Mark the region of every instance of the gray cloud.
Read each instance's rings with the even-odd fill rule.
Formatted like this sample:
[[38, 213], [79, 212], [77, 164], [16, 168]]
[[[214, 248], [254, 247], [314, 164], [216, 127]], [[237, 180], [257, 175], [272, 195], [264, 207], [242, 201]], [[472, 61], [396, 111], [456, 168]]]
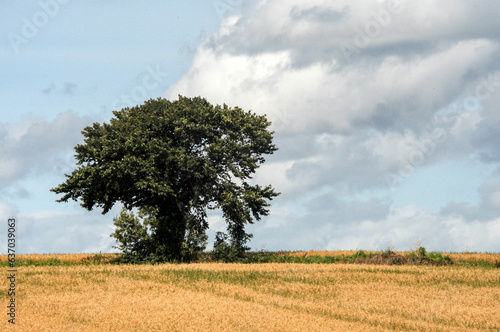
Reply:
[[[498, 240], [500, 236], [500, 226], [497, 219], [485, 221], [465, 220], [462, 215], [450, 216], [443, 216], [438, 213], [433, 213], [414, 207], [408, 207], [399, 209], [393, 209], [385, 218], [378, 220], [354, 220], [348, 223], [323, 222], [319, 225], [316, 221], [324, 216], [313, 213], [305, 215], [289, 214], [276, 214], [264, 221], [262, 225], [252, 225], [249, 229], [254, 235], [251, 246], [256, 249], [279, 250], [383, 250], [390, 248], [397, 250], [408, 250], [418, 244], [422, 245], [430, 250], [443, 251], [485, 251], [494, 252], [498, 251]], [[285, 217], [286, 221], [275, 221]], [[352, 204], [351, 208], [356, 209], [356, 204]]]
[[109, 252], [113, 251], [112, 246], [116, 245], [115, 240], [109, 236], [113, 231], [113, 216], [119, 214], [119, 208], [114, 208], [109, 215], [103, 216], [98, 211], [86, 212], [84, 211], [71, 213], [67, 212], [45, 211], [29, 214], [21, 214], [17, 216], [18, 224], [17, 236], [19, 240], [16, 248], [18, 252], [22, 254], [37, 253], [88, 253]]
[[499, 107], [500, 97], [500, 70], [495, 77], [492, 77], [490, 81], [494, 82], [491, 87], [492, 93], [489, 97], [484, 100], [484, 108], [482, 112], [485, 120], [478, 124], [477, 129], [473, 134], [471, 138], [471, 143], [481, 160], [488, 163], [498, 163], [500, 160], [500, 147], [498, 143], [500, 139], [500, 111]]
[[53, 93], [55, 89], [55, 85], [53, 83], [51, 84], [47, 87], [42, 90], [42, 93], [49, 95], [49, 94]]
[[73, 83], [65, 83], [62, 87], [58, 87], [53, 83], [52, 83], [47, 87], [43, 89], [42, 88], [42, 93], [47, 95], [56, 94], [60, 94], [68, 96], [74, 96], [77, 90], [77, 85]]
[[[317, 135], [327, 133], [346, 138], [332, 152], [339, 158], [328, 157], [333, 166], [340, 160], [350, 169], [360, 171], [355, 164], [370, 165], [372, 174], [398, 168], [402, 159], [411, 158], [417, 144], [427, 141], [437, 133], [445, 133], [445, 141], [433, 142], [433, 151], [439, 151], [425, 156], [425, 163], [436, 162], [448, 152], [464, 155], [471, 152], [462, 146], [469, 146], [472, 128], [452, 128], [463, 120], [458, 116], [445, 123], [437, 120], [437, 114], [462, 98], [472, 96], [481, 79], [491, 74], [490, 69], [498, 67], [499, 47], [490, 31], [498, 25], [496, 21], [486, 28], [476, 22], [481, 15], [491, 16], [498, 8], [490, 9], [470, 3], [463, 3], [457, 7], [448, 2], [441, 3], [442, 10], [431, 11], [437, 5], [430, 1], [427, 6], [404, 1], [399, 4], [401, 8], [386, 27], [390, 33], [372, 38], [394, 40], [403, 45], [421, 40], [434, 47], [431, 52], [415, 53], [411, 56], [392, 44], [386, 47], [393, 53], [380, 55], [380, 61], [372, 62], [369, 54], [361, 53], [363, 63], [350, 64], [334, 63], [339, 57], [327, 49], [328, 59], [317, 58], [306, 66], [295, 67], [293, 56], [286, 53], [313, 50], [313, 54], [318, 55], [318, 49], [328, 44], [328, 40], [315, 35], [331, 28], [337, 32], [329, 35], [337, 37], [343, 31], [339, 21], [348, 19], [359, 24], [369, 22], [379, 11], [387, 11], [391, 2], [385, 2], [365, 8], [359, 3], [328, 5], [315, 3], [282, 5], [269, 0], [258, 8], [253, 15], [244, 16], [200, 48], [192, 70], [166, 93], [168, 97], [180, 93], [195, 95], [202, 94], [217, 102], [230, 102], [267, 114], [273, 121], [275, 130], [280, 134], [295, 138], [296, 146], [286, 144], [280, 151], [284, 156], [293, 155], [297, 161], [293, 168], [316, 167], [314, 173], [326, 167], [318, 167], [318, 160], [300, 161], [317, 151], [311, 143]], [[379, 142], [385, 138], [392, 140], [399, 137], [402, 146], [396, 159], [379, 166], [381, 153], [372, 151], [375, 142], [395, 145], [394, 142]], [[414, 33], [410, 33], [406, 24], [417, 25], [417, 18], [425, 14], [436, 19], [429, 20]], [[310, 20], [321, 12], [335, 16], [335, 20]], [[208, 82], [224, 78], [226, 82], [214, 90]], [[226, 69], [237, 64], [237, 80], [232, 79], [233, 74]], [[471, 30], [476, 38], [459, 34], [463, 29]], [[468, 12], [468, 6], [474, 6], [472, 17], [462, 15]], [[304, 142], [308, 142], [309, 148], [303, 148]], [[289, 170], [291, 176], [297, 171]], [[359, 136], [363, 139], [352, 139]], [[367, 143], [372, 150], [366, 148]]]
[[[500, 10], [494, 1], [483, 1], [479, 2], [463, 1], [459, 4], [452, 1], [442, 1], [439, 5], [434, 1], [413, 2], [409, 1], [388, 1], [367, 3], [362, 1], [340, 1], [332, 3], [313, 1], [284, 5], [275, 1], [268, 1], [258, 7], [254, 15], [244, 16], [235, 25], [233, 32], [219, 37], [213, 37], [209, 45], [219, 52], [228, 52], [234, 54], [256, 54], [289, 50], [293, 53], [294, 64], [301, 66], [317, 62], [329, 62], [334, 59], [345, 64], [351, 62], [381, 61], [385, 57], [393, 55], [411, 58], [426, 56], [461, 40], [486, 39], [498, 40], [500, 36], [495, 32], [500, 30], [500, 24], [497, 19]], [[346, 48], [355, 52], [348, 59], [344, 56]]]
[[326, 9], [320, 6], [312, 6], [314, 7], [307, 8], [293, 7], [290, 11], [290, 16], [292, 20], [304, 21], [313, 22], [319, 22], [323, 23], [330, 24], [336, 21], [340, 20], [347, 15], [347, 6], [340, 10]]
[[[380, 2], [344, 1], [326, 3], [322, 1], [292, 1], [285, 3], [273, 0], [260, 2], [253, 12], [223, 22], [221, 29], [197, 49], [191, 70], [165, 93], [169, 99], [178, 95], [202, 95], [214, 103], [236, 105], [268, 116], [272, 121], [279, 150], [260, 170], [255, 179], [259, 183], [273, 183], [282, 194], [275, 202], [269, 219], [251, 227], [256, 235], [252, 244], [270, 249], [347, 249], [360, 248], [383, 249], [390, 244], [404, 250], [419, 240], [436, 250], [492, 249], [500, 239], [500, 225], [494, 200], [497, 189], [486, 184], [479, 189], [482, 202], [476, 206], [466, 202], [451, 203], [436, 212], [420, 207], [395, 208], [391, 206], [390, 190], [420, 167], [429, 167], [444, 162], [472, 159], [494, 164], [500, 161], [498, 142], [500, 87], [497, 78], [500, 72], [499, 5], [493, 1], [439, 1], [384, 1]], [[470, 240], [465, 236], [468, 232], [475, 235]]]
[[330, 193], [319, 196], [307, 203], [307, 215], [314, 216], [315, 219], [323, 221], [323, 223], [335, 223], [336, 225], [347, 224], [354, 222], [360, 222], [366, 220], [380, 221], [386, 219], [390, 212], [390, 202], [383, 202], [378, 199], [373, 198], [368, 200], [363, 200], [349, 201], [338, 199], [334, 194]]
[[71, 110], [58, 115], [51, 123], [38, 118], [27, 119], [13, 127], [8, 129], [4, 127], [1, 135], [3, 143], [0, 148], [0, 186], [4, 189], [34, 173], [40, 176], [47, 173], [58, 173], [71, 169], [73, 147], [82, 140], [81, 130], [87, 125], [91, 124], [89, 118], [80, 117]]
[[451, 202], [440, 210], [440, 214], [446, 216], [453, 216], [451, 217], [463, 216], [466, 220], [483, 222], [496, 219], [500, 214], [500, 181], [492, 179], [492, 181], [484, 184], [478, 188], [478, 192], [480, 199], [479, 203], [475, 204], [471, 204], [467, 202]]

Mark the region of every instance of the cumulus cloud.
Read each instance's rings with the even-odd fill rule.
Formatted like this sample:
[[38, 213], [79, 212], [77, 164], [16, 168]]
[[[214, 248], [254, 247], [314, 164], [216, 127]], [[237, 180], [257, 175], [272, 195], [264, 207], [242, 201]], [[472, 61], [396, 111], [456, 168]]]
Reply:
[[25, 214], [20, 214], [17, 218], [17, 235], [18, 239], [17, 248], [18, 253], [24, 254], [35, 253], [88, 253], [109, 252], [116, 251], [112, 247], [116, 245], [115, 240], [109, 236], [114, 231], [112, 220], [114, 215], [119, 215], [119, 208], [114, 208], [109, 215], [103, 216], [97, 211], [88, 212], [84, 211], [76, 212], [48, 211], [40, 211], [35, 213]]
[[[43, 211], [27, 213], [26, 210], [32, 210], [30, 199], [34, 199], [32, 194], [48, 196], [51, 185], [55, 186], [64, 173], [70, 173], [74, 166], [73, 147], [82, 141], [81, 129], [92, 123], [89, 118], [78, 116], [74, 111], [68, 111], [59, 114], [52, 122], [39, 118], [27, 118], [17, 124], [9, 126], [0, 124], [0, 190], [0, 215], [5, 218], [10, 217], [16, 218], [18, 239], [16, 250], [21, 253], [110, 252], [115, 241], [108, 236], [112, 231], [112, 216], [103, 216], [98, 213], [81, 211], [75, 213], [58, 211]], [[1, 238], [0, 246], [6, 247], [6, 238]], [[54, 179], [54, 183], [49, 184], [47, 179]]]
[[[396, 209], [391, 209], [390, 213], [379, 219], [372, 217], [369, 210], [365, 212], [365, 218], [360, 218], [363, 212], [354, 211], [355, 219], [344, 223], [332, 219], [328, 222], [317, 223], [318, 218], [324, 218], [325, 214], [312, 211], [304, 215], [286, 214], [277, 209], [277, 215], [264, 221], [262, 225], [253, 225], [249, 229], [255, 234], [252, 243], [252, 247], [270, 250], [352, 250], [360, 249], [367, 250], [384, 250], [390, 248], [394, 250], [407, 250], [419, 244], [436, 251], [481, 251], [494, 252], [498, 251], [498, 242], [500, 238], [500, 218], [493, 219], [481, 222], [477, 220], [466, 220], [462, 215], [444, 216], [416, 207], [409, 206], [404, 208]], [[366, 208], [375, 202], [359, 202], [346, 205], [356, 210], [360, 206]], [[285, 216], [286, 220], [273, 227], [269, 227]], [[330, 216], [335, 215], [336, 211], [331, 209]], [[377, 208], [371, 213], [377, 215]]]
[[[392, 55], [402, 55], [406, 57], [416, 57], [431, 53], [463, 40], [484, 39], [498, 40], [499, 36], [495, 33], [500, 27], [497, 18], [499, 11], [497, 4], [493, 1], [483, 1], [479, 3], [471, 1], [464, 1], [458, 4], [452, 1], [423, 1], [417, 2], [393, 0], [372, 2], [356, 1], [343, 1], [329, 2], [318, 0], [305, 2], [298, 0], [283, 4], [278, 1], [260, 1], [254, 15], [245, 15], [237, 20], [233, 20], [234, 26], [231, 31], [226, 27], [209, 41], [209, 47], [225, 53], [254, 55], [269, 52], [291, 51], [294, 63], [300, 66], [317, 62], [329, 62], [333, 59], [344, 63], [356, 60], [363, 62], [374, 60], [378, 61]], [[345, 57], [344, 48], [354, 48], [352, 57]]]
[[496, 180], [483, 184], [478, 188], [478, 192], [480, 199], [477, 204], [473, 204], [466, 202], [451, 202], [441, 209], [440, 214], [446, 216], [463, 216], [466, 220], [481, 221], [488, 221], [497, 218], [500, 214], [500, 181]]
[[40, 176], [57, 173], [63, 173], [73, 167], [72, 162], [73, 147], [82, 140], [81, 130], [92, 122], [88, 118], [78, 116], [74, 111], [68, 111], [60, 114], [51, 122], [38, 118], [29, 118], [11, 127], [4, 125], [0, 128], [0, 139], [2, 143], [0, 147], [0, 186], [4, 189], [33, 174]]
[[[255, 233], [287, 248], [310, 247], [319, 236], [329, 231], [333, 238], [322, 241], [324, 248], [381, 247], [390, 242], [402, 248], [424, 237], [433, 248], [450, 249], [492, 250], [499, 239], [496, 191], [488, 183], [479, 189], [483, 201], [478, 207], [466, 202], [450, 203], [439, 211], [431, 211], [423, 207], [395, 208], [391, 206], [391, 189], [419, 167], [431, 167], [445, 161], [476, 159], [484, 163], [498, 163], [500, 156], [498, 145], [500, 118], [497, 105], [500, 100], [500, 38], [499, 5], [492, 1], [473, 2], [431, 1], [381, 1], [368, 3], [361, 1], [286, 1], [269, 0], [257, 2], [253, 11], [224, 19], [219, 30], [197, 49], [190, 70], [166, 91], [165, 96], [173, 99], [178, 95], [203, 96], [213, 103], [235, 105], [269, 116], [279, 149], [260, 170], [255, 180], [260, 183], [272, 183], [284, 194], [276, 200], [271, 216], [260, 225], [251, 226]], [[460, 232], [475, 235], [469, 240], [464, 239]]]

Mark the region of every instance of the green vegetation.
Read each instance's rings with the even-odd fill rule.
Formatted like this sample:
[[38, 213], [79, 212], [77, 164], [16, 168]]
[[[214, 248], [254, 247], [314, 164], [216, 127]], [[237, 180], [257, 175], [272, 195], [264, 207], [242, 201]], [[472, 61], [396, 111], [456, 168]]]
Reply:
[[[290, 263], [313, 264], [364, 264], [387, 265], [449, 265], [469, 267], [494, 268], [500, 268], [500, 260], [496, 258], [498, 254], [478, 254], [484, 258], [480, 259], [472, 256], [479, 255], [472, 253], [456, 253], [454, 258], [439, 252], [427, 252], [425, 248], [406, 253], [393, 252], [389, 254], [385, 251], [381, 252], [369, 252], [360, 250], [352, 254], [332, 251], [319, 254], [312, 252], [246, 252], [243, 257], [236, 257], [229, 244], [225, 234], [218, 234], [217, 246], [210, 252], [199, 253], [196, 263], [207, 262], [235, 262], [251, 264], [262, 263]], [[16, 266], [57, 266], [137, 263], [141, 264], [150, 263], [156, 264], [160, 262], [146, 261], [130, 262], [127, 258], [127, 254], [103, 254], [37, 255], [30, 255], [26, 258], [20, 256], [16, 261]], [[5, 255], [5, 259], [1, 261], [0, 266], [5, 267], [9, 266]]]
[[[60, 259], [54, 258], [48, 258], [43, 260], [23, 259], [17, 259], [16, 261], [16, 265], [17, 267], [22, 266], [64, 266], [75, 265], [70, 262], [61, 261]], [[6, 262], [2, 262], [1, 266], [3, 267], [7, 267], [9, 266], [9, 262], [5, 261]]]
[[[32, 256], [37, 256], [37, 258], [17, 258], [15, 262], [15, 267], [34, 266], [64, 266], [87, 265], [94, 265], [115, 264], [121, 261], [119, 257], [112, 259], [107, 259], [105, 254], [98, 254], [88, 255], [84, 254], [84, 258], [78, 259], [68, 260], [60, 258], [52, 257], [49, 255], [29, 255]], [[2, 261], [0, 264], [1, 267], [8, 267], [10, 266], [8, 261]], [[75, 255], [71, 254], [67, 256], [78, 256], [78, 254]], [[62, 254], [57, 256], [63, 256]]]
[[426, 249], [424, 247], [420, 246], [416, 251], [413, 251], [406, 255], [407, 257], [420, 259], [421, 260], [428, 260], [435, 262], [439, 264], [452, 264], [453, 262], [451, 258], [447, 255], [443, 256], [442, 253], [436, 252], [432, 252], [428, 253]]
[[[245, 226], [259, 220], [268, 214], [269, 201], [279, 195], [271, 186], [251, 185], [248, 181], [259, 166], [265, 162], [264, 155], [275, 153], [277, 147], [272, 143], [274, 132], [267, 129], [271, 124], [264, 116], [245, 111], [238, 107], [214, 106], [201, 97], [190, 98], [179, 96], [178, 100], [172, 102], [161, 98], [148, 100], [142, 105], [113, 112], [114, 116], [109, 123], [95, 123], [82, 131], [84, 143], [75, 147], [77, 167], [67, 178], [65, 182], [50, 190], [63, 196], [57, 202], [80, 201], [82, 207], [91, 210], [95, 207], [102, 208], [105, 215], [117, 203], [122, 203], [125, 209], [115, 220], [116, 231], [111, 235], [118, 240], [118, 249], [124, 252], [123, 260], [129, 262], [191, 262], [206, 248], [207, 209], [219, 209], [226, 220], [232, 258], [243, 258], [248, 248], [246, 244], [251, 235], [245, 232]], [[135, 208], [139, 213], [138, 217], [132, 212]]]
[[311, 264], [315, 263], [320, 264], [343, 263], [355, 263], [358, 258], [370, 258], [374, 256], [374, 253], [365, 253], [362, 249], [351, 255], [343, 256], [337, 255], [328, 255], [323, 256], [317, 255], [307, 255], [307, 253], [300, 256], [296, 255], [292, 255], [292, 253], [280, 252], [258, 252], [248, 253], [242, 262], [247, 263], [298, 263]]

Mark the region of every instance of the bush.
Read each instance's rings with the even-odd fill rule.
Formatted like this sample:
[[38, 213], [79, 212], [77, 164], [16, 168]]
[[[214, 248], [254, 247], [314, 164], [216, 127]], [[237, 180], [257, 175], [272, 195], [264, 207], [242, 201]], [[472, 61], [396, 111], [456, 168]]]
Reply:
[[417, 256], [421, 258], [424, 258], [426, 255], [426, 249], [424, 247], [420, 246], [417, 251]]
[[222, 232], [218, 232], [217, 231], [216, 236], [214, 243], [214, 247], [212, 251], [212, 259], [217, 261], [230, 262], [232, 261], [231, 252], [231, 247], [228, 243], [228, 235]]
[[452, 264], [453, 263], [452, 259], [448, 256], [444, 256], [440, 253], [432, 252], [433, 253], [429, 253], [427, 257], [430, 259], [439, 263], [444, 262], [448, 264]]

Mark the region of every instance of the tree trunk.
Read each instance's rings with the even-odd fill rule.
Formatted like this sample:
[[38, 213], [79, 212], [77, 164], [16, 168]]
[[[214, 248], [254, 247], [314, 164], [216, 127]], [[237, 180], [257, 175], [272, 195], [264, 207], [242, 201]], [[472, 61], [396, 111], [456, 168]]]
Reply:
[[162, 256], [169, 261], [176, 261], [181, 262], [183, 258], [182, 255], [182, 245], [185, 239], [186, 225], [186, 221], [183, 213], [174, 200], [160, 205], [157, 218], [158, 222], [158, 228], [156, 234], [156, 240], [155, 242], [157, 254]]

